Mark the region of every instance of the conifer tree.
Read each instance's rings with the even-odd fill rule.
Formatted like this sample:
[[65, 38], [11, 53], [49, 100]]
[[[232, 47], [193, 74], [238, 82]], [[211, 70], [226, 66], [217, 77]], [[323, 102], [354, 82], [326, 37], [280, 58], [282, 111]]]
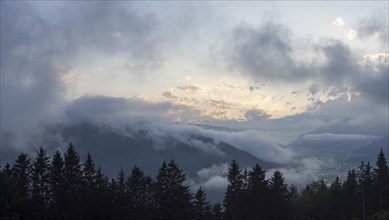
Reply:
[[271, 209], [270, 210], [269, 209], [270, 219], [287, 219], [288, 211], [288, 207], [287, 202], [288, 192], [287, 185], [284, 178], [282, 174], [279, 170], [275, 170], [269, 182], [270, 192], [270, 197], [269, 201], [271, 205]]
[[47, 219], [47, 209], [49, 201], [50, 196], [49, 191], [49, 158], [46, 154], [46, 150], [43, 149], [43, 147], [40, 147], [35, 158], [32, 169], [32, 206], [35, 219]]
[[30, 215], [29, 211], [30, 206], [29, 202], [30, 194], [30, 176], [31, 172], [30, 159], [28, 159], [27, 154], [21, 153], [18, 157], [12, 169], [12, 178], [15, 185], [15, 193], [16, 205], [15, 210], [18, 214], [20, 218], [25, 219]]
[[90, 154], [88, 152], [87, 157], [87, 158], [83, 165], [83, 172], [82, 179], [83, 183], [87, 188], [91, 188], [92, 189], [96, 187], [96, 176], [95, 165], [92, 158]]
[[68, 218], [75, 219], [81, 218], [82, 214], [82, 210], [80, 206], [80, 200], [82, 181], [82, 173], [80, 159], [74, 145], [71, 142], [64, 156], [64, 185], [65, 197], [64, 201], [65, 209], [65, 214]]
[[222, 220], [223, 218], [222, 219], [223, 215], [222, 208], [220, 203], [215, 203], [212, 207], [212, 220]]
[[341, 182], [339, 177], [338, 175], [335, 179], [335, 180], [330, 186], [328, 192], [329, 195], [328, 195], [330, 203], [329, 204], [329, 210], [331, 217], [331, 219], [344, 219], [342, 218], [343, 214], [342, 213], [344, 212], [342, 204], [343, 204], [343, 191]]
[[344, 204], [345, 214], [345, 219], [352, 219], [357, 218], [358, 214], [358, 207], [359, 201], [358, 203], [357, 189], [358, 191], [357, 175], [354, 169], [348, 171], [347, 178], [343, 185], [344, 194], [345, 198]]
[[298, 191], [298, 189], [295, 185], [291, 185], [289, 188], [288, 198], [289, 208], [288, 219], [303, 219], [307, 217], [305, 213], [300, 210], [303, 210], [303, 207], [300, 200], [300, 195]]
[[330, 215], [329, 217], [330, 212], [328, 207], [329, 203], [328, 192], [328, 188], [323, 179], [318, 181], [314, 181], [310, 184], [309, 185], [312, 195], [311, 203], [312, 207], [312, 213], [314, 213], [315, 220], [316, 219], [321, 220], [325, 220], [330, 219]]
[[259, 164], [256, 164], [248, 173], [248, 183], [247, 190], [245, 198], [245, 216], [247, 216], [247, 219], [265, 219], [267, 218], [266, 214], [268, 209], [269, 209], [268, 205], [268, 201], [269, 192], [267, 182], [265, 179], [265, 171], [261, 168]]
[[96, 201], [94, 209], [95, 219], [108, 219], [110, 215], [111, 203], [113, 199], [113, 195], [111, 193], [109, 186], [109, 180], [102, 172], [101, 166], [100, 168], [99, 166], [96, 172]]
[[377, 201], [379, 201], [379, 211], [381, 211], [385, 209], [389, 209], [389, 180], [388, 178], [389, 174], [389, 170], [386, 159], [384, 155], [383, 150], [381, 149], [379, 154], [378, 155], [376, 163], [376, 168], [374, 169], [375, 179], [375, 186], [378, 192], [376, 198]]
[[64, 176], [64, 163], [63, 158], [60, 152], [56, 150], [56, 152], [52, 158], [52, 161], [50, 166], [49, 179], [49, 188], [51, 200], [50, 205], [51, 213], [51, 217], [58, 219], [62, 218], [63, 212], [65, 195]]
[[189, 187], [184, 184], [186, 176], [184, 172], [180, 169], [175, 161], [171, 160], [167, 165], [165, 161], [159, 170], [156, 178], [155, 189], [155, 200], [157, 208], [157, 214], [160, 219], [181, 219], [183, 220], [192, 218], [192, 205], [191, 200], [192, 196], [190, 192]]
[[117, 188], [117, 183], [115, 179], [116, 178], [111, 178], [108, 184], [107, 199], [108, 203], [109, 201], [109, 207], [108, 205], [109, 212], [106, 214], [111, 217], [112, 216], [117, 212], [116, 198], [118, 187]]
[[154, 212], [153, 207], [153, 198], [152, 190], [153, 182], [151, 177], [147, 176], [146, 177], [139, 167], [135, 166], [132, 170], [128, 178], [126, 183], [127, 187], [127, 192], [131, 206], [130, 214], [133, 219], [149, 219], [153, 218], [152, 213]]
[[206, 194], [204, 190], [200, 187], [197, 191], [194, 198], [195, 198], [194, 203], [194, 219], [197, 220], [203, 220], [210, 219], [211, 213], [211, 207], [209, 202], [207, 201], [206, 200]]
[[81, 196], [82, 194], [81, 202], [83, 210], [85, 214], [84, 219], [95, 219], [96, 217], [95, 213], [96, 211], [96, 206], [98, 202], [96, 175], [95, 166], [92, 158], [90, 154], [88, 152], [86, 161], [83, 163], [82, 176], [82, 187]]
[[12, 177], [12, 171], [11, 167], [8, 162], [0, 172], [0, 219], [15, 219], [19, 216], [16, 216], [15, 208], [16, 200], [16, 183]]
[[229, 220], [241, 219], [242, 217], [242, 209], [241, 205], [242, 203], [243, 187], [244, 183], [243, 180], [243, 176], [239, 167], [238, 163], [234, 160], [233, 160], [229, 169], [227, 178], [228, 182], [228, 184], [223, 203], [224, 207], [224, 219]]
[[114, 208], [115, 206], [114, 212], [115, 216], [114, 218], [118, 219], [122, 219], [126, 216], [128, 215], [129, 211], [130, 204], [129, 203], [129, 199], [126, 193], [127, 192], [126, 185], [126, 181], [125, 174], [123, 168], [121, 168], [117, 177], [116, 182], [116, 187], [114, 193]]
[[372, 200], [373, 180], [373, 176], [372, 169], [369, 162], [366, 164], [363, 161], [359, 167], [359, 173], [358, 177], [359, 189], [361, 196], [360, 195], [362, 202], [362, 218], [365, 219], [372, 214]]

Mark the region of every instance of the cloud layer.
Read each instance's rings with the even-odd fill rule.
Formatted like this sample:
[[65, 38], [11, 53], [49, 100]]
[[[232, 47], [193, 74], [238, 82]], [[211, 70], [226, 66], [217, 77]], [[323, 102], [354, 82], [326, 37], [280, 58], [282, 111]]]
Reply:
[[[382, 57], [370, 56], [368, 61], [362, 54], [356, 52], [346, 44], [339, 40], [329, 38], [323, 39], [319, 42], [313, 42], [308, 39], [302, 39], [295, 37], [293, 32], [286, 26], [272, 22], [266, 22], [258, 27], [245, 23], [241, 23], [231, 32], [230, 37], [225, 39], [223, 47], [218, 51], [222, 61], [231, 70], [249, 77], [253, 80], [284, 84], [293, 83], [298, 85], [311, 84], [309, 91], [314, 95], [320, 90], [328, 90], [336, 86], [338, 92], [351, 91], [367, 97], [380, 103], [388, 104], [388, 61], [387, 48], [381, 46]], [[360, 21], [361, 29], [368, 34], [388, 32], [377, 19], [372, 18]], [[310, 54], [306, 57], [298, 58], [298, 54]], [[308, 45], [301, 45], [298, 41], [307, 41]]]

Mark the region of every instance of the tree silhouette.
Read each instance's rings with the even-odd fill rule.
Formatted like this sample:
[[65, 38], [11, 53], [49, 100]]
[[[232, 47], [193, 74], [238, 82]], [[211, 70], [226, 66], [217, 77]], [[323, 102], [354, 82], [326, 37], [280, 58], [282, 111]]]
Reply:
[[323, 180], [314, 181], [307, 185], [300, 193], [295, 186], [288, 187], [282, 174], [278, 169], [274, 172], [270, 179], [265, 180], [265, 172], [258, 163], [251, 169], [247, 169], [242, 173], [237, 162], [232, 160], [227, 177], [228, 184], [223, 203], [225, 212], [218, 202], [212, 206], [206, 200], [206, 195], [203, 189], [199, 188], [193, 198], [186, 183], [186, 175], [178, 166], [175, 161], [163, 162], [154, 181], [150, 176], [146, 176], [139, 167], [134, 167], [128, 177], [122, 168], [117, 177], [110, 179], [104, 175], [100, 167], [96, 171], [92, 156], [88, 154], [85, 162], [81, 165], [78, 154], [74, 146], [70, 144], [64, 156], [58, 150], [53, 156], [51, 161], [42, 147], [37, 151], [32, 166], [26, 154], [20, 154], [12, 167], [7, 163], [0, 171], [0, 219], [130, 219], [211, 219], [215, 220], [228, 219], [261, 219], [265, 220], [286, 219], [300, 220], [311, 219], [319, 220], [330, 219], [339, 220], [362, 219], [388, 219], [389, 215], [388, 200], [388, 179], [389, 172], [386, 160], [382, 151], [378, 155], [376, 165], [374, 169], [367, 163], [362, 162], [357, 172], [353, 169], [348, 172], [346, 180], [342, 184], [338, 176], [330, 185]]
[[358, 202], [357, 189], [358, 191], [357, 175], [354, 169], [353, 169], [349, 171], [348, 170], [347, 178], [343, 185], [344, 191], [345, 200], [344, 203], [344, 207], [346, 215], [345, 219], [352, 219], [357, 218], [358, 208]]
[[86, 161], [83, 163], [82, 176], [81, 197], [81, 201], [82, 209], [84, 213], [84, 219], [96, 219], [95, 210], [98, 201], [97, 186], [96, 174], [95, 167], [93, 160], [90, 154], [88, 152]]
[[0, 219], [17, 219], [18, 217], [15, 209], [16, 199], [16, 183], [14, 179], [12, 177], [12, 171], [10, 166], [8, 162], [0, 172]]
[[193, 203], [194, 203], [194, 219], [197, 220], [203, 220], [210, 219], [211, 217], [211, 208], [210, 203], [206, 201], [206, 194], [204, 190], [200, 187], [197, 191], [194, 197], [195, 199]]
[[247, 219], [267, 219], [266, 210], [269, 209], [268, 201], [269, 193], [268, 184], [265, 178], [265, 171], [261, 168], [259, 164], [256, 164], [248, 173], [248, 182], [247, 191], [245, 194], [245, 210], [244, 212]]
[[64, 200], [64, 207], [65, 211], [64, 213], [67, 218], [74, 219], [80, 219], [82, 215], [82, 210], [80, 207], [80, 200], [82, 181], [82, 173], [79, 155], [78, 154], [73, 144], [70, 143], [68, 148], [64, 156], [64, 193], [65, 191]]
[[379, 154], [378, 155], [376, 163], [377, 168], [374, 169], [375, 177], [375, 187], [377, 188], [378, 192], [377, 197], [376, 195], [376, 200], [379, 201], [379, 211], [389, 208], [388, 204], [389, 196], [389, 182], [388, 178], [389, 174], [389, 169], [382, 149], [381, 149]]
[[42, 147], [40, 147], [33, 163], [32, 170], [32, 207], [34, 214], [34, 218], [39, 219], [47, 219], [47, 209], [50, 196], [49, 189], [49, 157], [47, 157], [46, 152]]
[[115, 185], [114, 194], [114, 208], [113, 212], [115, 220], [116, 219], [124, 219], [128, 214], [130, 205], [129, 198], [126, 192], [127, 191], [126, 186], [126, 181], [125, 174], [123, 168], [121, 168], [118, 175], [114, 185]]
[[288, 191], [287, 186], [285, 182], [285, 180], [282, 174], [279, 170], [275, 170], [269, 182], [270, 192], [270, 197], [269, 201], [271, 205], [271, 209], [269, 210], [270, 218], [271, 219], [287, 219], [288, 207], [287, 203], [288, 195]]
[[152, 178], [144, 175], [144, 174], [139, 167], [135, 166], [132, 170], [128, 178], [126, 183], [127, 187], [127, 193], [131, 204], [130, 213], [130, 217], [133, 219], [153, 219], [152, 213], [156, 210], [153, 210], [154, 206], [153, 201], [153, 190], [152, 192], [153, 183]]
[[159, 170], [156, 178], [155, 189], [155, 199], [157, 211], [157, 216], [161, 219], [178, 219], [192, 219], [192, 207], [191, 200], [192, 196], [190, 192], [189, 187], [184, 184], [186, 176], [184, 172], [180, 169], [175, 161], [171, 160], [167, 165], [164, 161]]
[[330, 218], [335, 220], [338, 219], [344, 219], [343, 216], [343, 190], [342, 185], [340, 181], [339, 176], [337, 176], [334, 181], [330, 186], [328, 190], [328, 197], [329, 204], [328, 208], [330, 213], [328, 214], [332, 217]]
[[359, 186], [359, 190], [361, 194], [360, 196], [362, 199], [362, 215], [363, 219], [365, 219], [372, 214], [372, 200], [373, 180], [373, 176], [372, 169], [369, 162], [366, 164], [362, 161], [359, 170], [358, 180]]
[[220, 203], [215, 203], [212, 208], [212, 220], [222, 220], [223, 218], [223, 214], [222, 207]]
[[226, 191], [223, 204], [224, 206], [224, 219], [229, 220], [241, 219], [243, 214], [241, 208], [243, 188], [243, 176], [240, 169], [238, 163], [234, 160], [233, 160], [229, 169], [227, 178], [228, 182], [227, 190]]
[[53, 157], [50, 167], [49, 180], [49, 188], [51, 199], [50, 204], [50, 208], [52, 213], [50, 215], [55, 218], [59, 219], [63, 218], [63, 213], [65, 196], [65, 192], [64, 179], [65, 179], [64, 172], [64, 163], [63, 158], [60, 152], [58, 151], [57, 150]]
[[27, 218], [29, 210], [29, 201], [30, 193], [29, 195], [30, 187], [30, 174], [31, 170], [30, 163], [30, 159], [27, 158], [27, 154], [21, 153], [18, 157], [16, 161], [14, 166], [12, 168], [12, 178], [15, 184], [15, 196], [16, 202], [15, 206], [16, 210], [15, 210], [18, 214], [20, 218], [25, 219]]

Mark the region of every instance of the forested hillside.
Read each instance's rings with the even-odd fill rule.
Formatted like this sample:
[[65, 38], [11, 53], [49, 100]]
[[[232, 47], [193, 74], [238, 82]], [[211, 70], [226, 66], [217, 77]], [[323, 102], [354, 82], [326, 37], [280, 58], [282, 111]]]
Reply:
[[167, 219], [194, 219], [198, 220], [203, 219], [237, 219], [313, 219], [320, 220], [337, 219], [341, 220], [362, 219], [389, 219], [389, 168], [382, 149], [379, 153], [375, 164], [361, 162], [359, 168], [350, 170], [345, 180], [336, 179], [330, 184], [323, 180], [314, 181], [301, 190], [287, 185], [281, 172], [276, 170], [268, 180], [265, 176], [265, 172], [259, 164], [255, 164], [251, 169], [241, 169], [235, 159], [230, 165], [228, 175], [228, 184], [223, 203], [210, 204], [207, 200], [206, 193], [201, 187], [191, 190], [186, 180], [186, 174], [174, 160], [162, 163], [155, 177], [144, 175], [140, 167], [135, 166], [128, 175], [122, 168], [115, 178], [109, 178], [102, 172], [102, 168], [95, 165], [91, 155], [87, 155], [85, 162], [81, 163], [79, 155], [74, 145], [70, 144], [64, 154], [57, 151], [53, 156], [47, 155], [46, 150], [41, 147], [34, 158], [30, 159], [27, 154], [20, 154], [13, 165], [1, 163], [0, 178], [0, 219]]

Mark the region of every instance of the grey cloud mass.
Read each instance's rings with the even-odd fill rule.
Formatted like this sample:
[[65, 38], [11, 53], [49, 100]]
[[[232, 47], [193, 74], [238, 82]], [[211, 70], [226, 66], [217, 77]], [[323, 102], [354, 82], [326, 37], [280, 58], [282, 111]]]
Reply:
[[181, 105], [175, 105], [169, 102], [151, 103], [138, 98], [119, 98], [104, 96], [84, 96], [69, 103], [65, 109], [66, 116], [72, 121], [87, 121], [101, 123], [110, 123], [115, 122], [114, 124], [122, 121], [121, 125], [132, 122], [133, 119], [147, 119], [151, 120], [151, 118], [158, 119], [165, 119], [174, 120], [173, 118], [169, 119], [172, 115], [176, 116], [174, 118], [188, 119], [198, 114], [197, 110]]
[[388, 42], [388, 36], [389, 38], [388, 31], [389, 33], [388, 26], [388, 20], [382, 19], [386, 17], [388, 17], [387, 7], [386, 9], [376, 10], [374, 14], [367, 18], [365, 18], [359, 21], [356, 28], [358, 32], [358, 37], [365, 40], [371, 38], [376, 38], [382, 42], [383, 46], [387, 46], [386, 47], [387, 50]]
[[[177, 123], [177, 118], [185, 118], [184, 123], [191, 118], [197, 117], [198, 113], [194, 110], [185, 106], [175, 105], [167, 102], [155, 104], [138, 99], [128, 99], [99, 96], [89, 97], [86, 96], [76, 100], [69, 105], [66, 110], [67, 116], [73, 121], [86, 121], [94, 123], [112, 124], [121, 129], [127, 126], [134, 127], [145, 132], [154, 141], [156, 149], [166, 147], [169, 137], [174, 137], [175, 139], [208, 153], [223, 154], [216, 146], [219, 142], [229, 143], [241, 150], [245, 151], [262, 160], [277, 163], [285, 163], [291, 159], [293, 153], [278, 145], [274, 137], [254, 131], [241, 131], [231, 132], [210, 130], [206, 130], [196, 126], [192, 126], [180, 123]], [[194, 135], [215, 138], [215, 143], [208, 143], [197, 140]]]
[[[312, 43], [308, 46], [312, 49], [313, 62], [302, 62], [293, 58], [296, 51], [305, 49], [296, 47], [296, 40], [292, 39], [293, 33], [285, 26], [278, 24], [270, 23], [266, 23], [257, 28], [245, 23], [238, 25], [228, 38], [224, 41], [224, 45], [220, 52], [220, 56], [222, 60], [229, 68], [253, 80], [260, 80], [269, 81], [275, 83], [298, 83], [311, 82], [310, 92], [314, 95], [321, 89], [326, 90], [336, 87], [336, 90], [332, 90], [332, 95], [336, 95], [344, 93], [350, 90], [354, 92], [360, 92], [362, 96], [366, 96], [381, 103], [388, 104], [388, 62], [363, 64], [357, 62], [361, 59], [361, 55], [356, 53], [346, 44], [338, 40], [328, 38], [323, 40], [319, 43]], [[382, 30], [387, 34], [388, 30]], [[384, 51], [388, 48], [382, 48]]]
[[251, 110], [247, 110], [245, 114], [246, 119], [250, 121], [260, 121], [268, 118], [272, 115], [267, 114], [264, 110], [258, 109], [249, 109]]
[[369, 140], [371, 141], [377, 138], [367, 135], [348, 134], [335, 134], [327, 133], [323, 133], [321, 134], [307, 134], [303, 136], [304, 139], [311, 140], [319, 141], [322, 140], [335, 140], [333, 141], [340, 140]]
[[133, 2], [46, 2], [42, 5], [38, 2], [1, 1], [1, 107], [2, 131], [23, 134], [22, 130], [26, 131], [44, 122], [49, 122], [58, 117], [65, 102], [64, 98], [70, 85], [66, 85], [71, 81], [64, 80], [64, 76], [73, 68], [81, 63], [88, 63], [97, 56], [106, 58], [123, 54], [126, 58], [124, 66], [128, 67], [129, 73], [135, 75], [141, 71], [159, 66], [162, 56], [159, 44], [160, 40], [160, 32], [158, 28], [157, 21], [152, 14], [139, 12]]
[[171, 98], [174, 99], [178, 98], [176, 94], [174, 92], [170, 91], [165, 91], [167, 92], [163, 92], [162, 95], [163, 96], [167, 98]]
[[235, 28], [221, 52], [221, 56], [225, 59], [231, 69], [245, 73], [257, 80], [284, 81], [289, 81], [304, 80], [308, 73], [303, 64], [296, 62], [293, 58], [293, 49], [291, 45], [292, 40], [288, 37], [292, 34], [290, 30], [283, 25], [272, 23], [267, 23], [257, 28], [245, 23], [242, 23]]

